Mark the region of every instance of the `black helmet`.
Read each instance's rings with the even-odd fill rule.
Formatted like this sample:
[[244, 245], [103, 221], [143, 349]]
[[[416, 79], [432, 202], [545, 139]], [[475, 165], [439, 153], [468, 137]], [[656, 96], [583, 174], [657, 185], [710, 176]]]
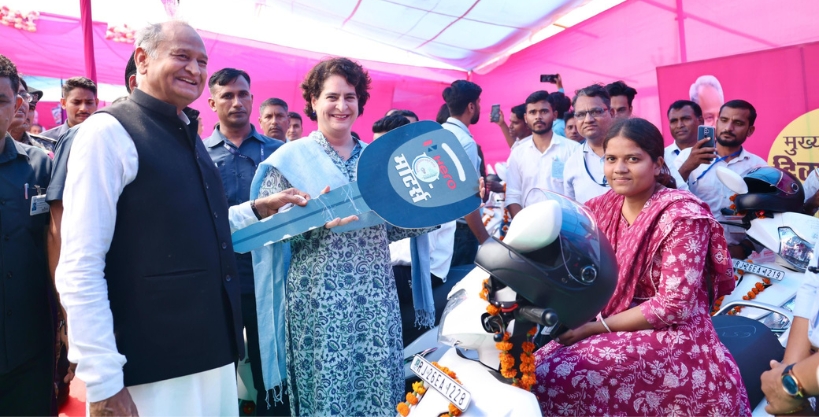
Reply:
[[[562, 223], [558, 239], [547, 246], [524, 254], [494, 238], [486, 241], [480, 248], [476, 257], [476, 265], [487, 271], [502, 286], [507, 286], [517, 293], [518, 303], [548, 310], [550, 314], [556, 315], [556, 321], [568, 328], [575, 328], [595, 317], [607, 304], [615, 289], [618, 277], [618, 269], [613, 249], [599, 230], [590, 212], [578, 203], [559, 194], [537, 189], [539, 201], [552, 200], [559, 204], [562, 214]], [[527, 199], [527, 206], [533, 203], [532, 199]]]
[[769, 166], [762, 166], [753, 169], [745, 175], [744, 180], [748, 188], [748, 192], [737, 196], [735, 200], [736, 210], [741, 212], [748, 211], [758, 211], [762, 210], [780, 213], [785, 212], [801, 212], [805, 197], [805, 193], [801, 182], [793, 175], [787, 171]]

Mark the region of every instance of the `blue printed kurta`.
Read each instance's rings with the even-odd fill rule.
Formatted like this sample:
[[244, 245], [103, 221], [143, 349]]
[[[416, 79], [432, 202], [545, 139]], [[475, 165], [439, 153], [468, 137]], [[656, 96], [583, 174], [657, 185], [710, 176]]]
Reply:
[[[407, 229], [391, 228], [381, 225], [338, 234], [322, 227], [291, 239], [292, 257], [286, 285], [286, 339], [288, 386], [290, 390], [291, 411], [294, 416], [327, 415], [360, 416], [395, 415], [395, 405], [403, 399], [404, 389], [400, 314], [395, 282], [390, 264], [389, 242], [424, 233], [428, 229]], [[352, 182], [357, 178], [357, 164], [362, 148], [357, 143], [348, 161], [343, 161], [322, 135], [302, 140], [317, 140], [336, 167]], [[265, 177], [259, 197], [264, 197], [291, 187], [290, 183], [276, 168], [271, 168]], [[311, 175], [322, 175], [319, 171]]]

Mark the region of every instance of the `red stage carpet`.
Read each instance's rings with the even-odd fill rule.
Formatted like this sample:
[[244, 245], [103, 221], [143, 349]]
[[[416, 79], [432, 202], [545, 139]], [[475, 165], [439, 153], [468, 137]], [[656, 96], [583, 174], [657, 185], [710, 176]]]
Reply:
[[70, 395], [68, 400], [65, 404], [59, 411], [59, 417], [82, 417], [86, 415], [86, 405], [85, 407], [86, 395], [85, 386], [84, 382], [76, 378], [71, 381]]

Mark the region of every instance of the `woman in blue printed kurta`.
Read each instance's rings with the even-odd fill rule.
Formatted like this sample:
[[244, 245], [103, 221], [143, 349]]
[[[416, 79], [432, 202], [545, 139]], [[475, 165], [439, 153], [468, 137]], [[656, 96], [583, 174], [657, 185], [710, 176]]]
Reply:
[[[395, 415], [394, 407], [402, 398], [404, 390], [400, 315], [395, 282], [392, 273], [388, 243], [429, 231], [392, 228], [382, 224], [339, 234], [323, 227], [290, 239], [292, 255], [286, 286], [286, 342], [288, 383], [292, 415]], [[359, 65], [341, 57], [319, 63], [307, 76], [302, 86], [307, 104], [307, 114], [317, 121], [320, 128], [302, 141], [313, 141], [320, 147], [319, 158], [328, 158], [331, 163], [304, 160], [298, 168], [272, 167], [266, 173], [259, 198], [300, 184], [299, 175], [328, 177], [339, 172], [323, 172], [337, 169], [351, 182], [357, 178], [357, 164], [363, 146], [350, 135], [352, 123], [362, 110], [368, 96], [369, 77]], [[288, 151], [290, 144], [276, 152]]]

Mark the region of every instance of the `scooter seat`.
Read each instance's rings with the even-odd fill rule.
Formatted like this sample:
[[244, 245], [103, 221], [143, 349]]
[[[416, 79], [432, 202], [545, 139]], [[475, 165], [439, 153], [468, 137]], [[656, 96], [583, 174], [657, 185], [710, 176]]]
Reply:
[[719, 315], [712, 318], [713, 324], [720, 340], [727, 348], [738, 365], [748, 396], [752, 409], [765, 398], [761, 388], [761, 374], [770, 369], [769, 362], [773, 359], [781, 362], [785, 350], [771, 330], [761, 322], [740, 316]]

